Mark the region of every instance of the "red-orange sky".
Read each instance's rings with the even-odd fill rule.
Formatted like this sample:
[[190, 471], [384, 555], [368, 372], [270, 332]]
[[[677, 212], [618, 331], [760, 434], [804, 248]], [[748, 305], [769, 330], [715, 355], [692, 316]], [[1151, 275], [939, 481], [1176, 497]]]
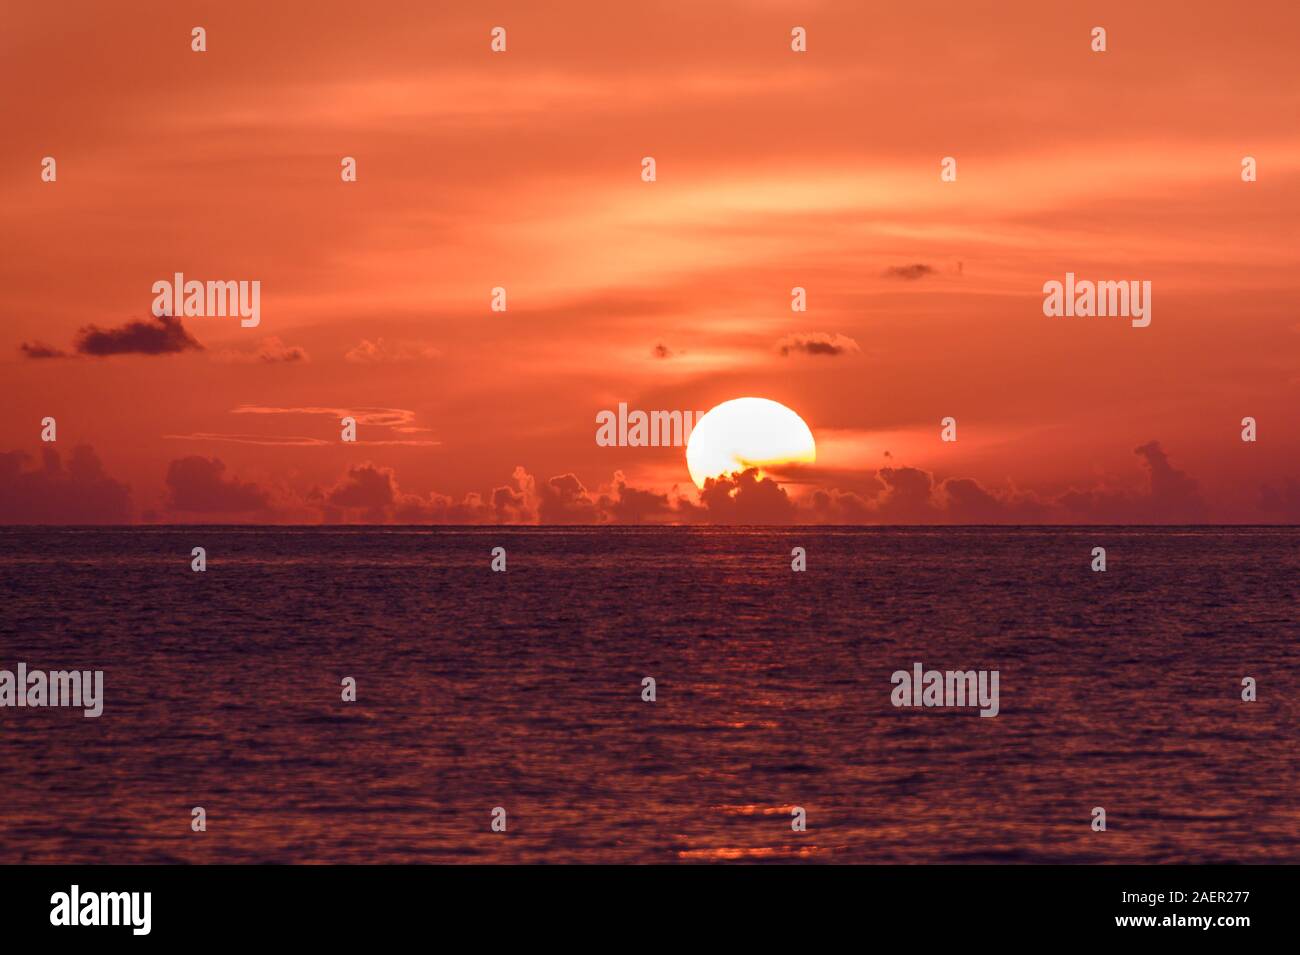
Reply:
[[[1294, 3], [1042, 2], [865, 4], [857, 2], [191, 3], [9, 3], [0, 35], [0, 292], [5, 412], [0, 418], [0, 521], [175, 521], [1212, 521], [1300, 521], [1300, 282], [1295, 225], [1300, 206], [1300, 6]], [[819, 442], [815, 468], [696, 492], [680, 448], [598, 448], [594, 415], [603, 408], [704, 409], [742, 394], [773, 398], [801, 413]], [[205, 316], [182, 320], [195, 345], [164, 354], [86, 354], [81, 330], [151, 322], [152, 283], [179, 270], [188, 278], [261, 281], [261, 325]], [[1151, 281], [1153, 322], [1044, 317], [1042, 284], [1072, 271], [1082, 278]], [[340, 442], [339, 417], [359, 419], [358, 443]], [[940, 442], [940, 418], [958, 419], [958, 442]], [[340, 181], [341, 157], [357, 158], [358, 182]], [[488, 309], [493, 286], [507, 288], [508, 312]], [[807, 288], [808, 312], [791, 312], [791, 287]], [[57, 444], [39, 441], [44, 416], [57, 418]], [[792, 27], [807, 28], [808, 52], [790, 51]], [[958, 181], [940, 182], [942, 157], [957, 158]], [[1242, 417], [1257, 418], [1258, 442], [1240, 440]], [[490, 51], [492, 27], [507, 28], [507, 52]], [[1241, 181], [1242, 157], [1258, 160], [1258, 182]], [[641, 181], [641, 157], [656, 157], [657, 182]], [[1090, 50], [1092, 27], [1106, 27], [1108, 51]], [[208, 52], [191, 51], [192, 27], [206, 28]], [[41, 181], [43, 157], [57, 159], [57, 182]]]

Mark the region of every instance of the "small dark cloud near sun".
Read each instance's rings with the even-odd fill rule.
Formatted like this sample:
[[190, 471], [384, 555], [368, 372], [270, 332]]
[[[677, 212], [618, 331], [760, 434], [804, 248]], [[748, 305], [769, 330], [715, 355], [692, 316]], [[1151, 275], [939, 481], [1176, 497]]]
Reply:
[[674, 353], [663, 343], [657, 343], [651, 350], [652, 356], [658, 359], [667, 359], [673, 356]]
[[889, 267], [884, 273], [884, 277], [901, 279], [907, 281], [914, 281], [937, 273], [931, 265], [920, 263], [906, 265]]
[[172, 354], [190, 350], [202, 351], [203, 347], [182, 325], [179, 319], [166, 315], [143, 321], [133, 321], [116, 328], [102, 329], [94, 325], [86, 326], [78, 332], [75, 344], [77, 353], [95, 357], [101, 357], [119, 354], [136, 354], [153, 355]]
[[850, 353], [856, 353], [861, 350], [855, 340], [843, 335], [820, 332], [797, 333], [786, 336], [777, 342], [777, 349], [784, 358], [794, 354], [835, 357]]
[[39, 341], [24, 342], [19, 346], [20, 350], [27, 358], [36, 359], [56, 359], [70, 357], [67, 352]]

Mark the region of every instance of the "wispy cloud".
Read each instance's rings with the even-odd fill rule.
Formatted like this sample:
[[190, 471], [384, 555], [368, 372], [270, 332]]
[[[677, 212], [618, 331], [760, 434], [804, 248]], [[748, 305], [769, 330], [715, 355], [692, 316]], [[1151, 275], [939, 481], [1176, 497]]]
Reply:
[[196, 432], [185, 434], [163, 434], [163, 438], [169, 440], [213, 441], [244, 444], [276, 446], [309, 447], [323, 447], [336, 445], [338, 441], [329, 441], [324, 439], [304, 436], [277, 436], [207, 432]]
[[22, 342], [19, 349], [27, 357], [33, 359], [54, 359], [70, 357], [68, 353], [55, 347], [39, 341]]
[[[242, 405], [230, 410], [232, 414], [263, 416], [317, 416], [330, 418], [337, 422], [346, 417], [354, 418], [358, 426], [357, 444], [403, 446], [439, 446], [441, 440], [407, 437], [391, 437], [386, 434], [410, 435], [431, 432], [428, 428], [416, 425], [416, 413], [408, 409], [364, 407], [356, 408], [315, 406], [283, 407]], [[297, 435], [265, 435], [242, 433], [192, 432], [165, 434], [164, 438], [174, 440], [211, 441], [258, 445], [302, 447], [337, 447], [341, 441], [336, 437], [329, 438]], [[376, 437], [366, 434], [370, 428], [377, 428], [386, 433]]]
[[257, 364], [306, 363], [310, 361], [310, 356], [303, 347], [286, 345], [278, 336], [271, 336], [264, 339], [253, 350], [226, 350], [214, 356], [220, 361]]
[[437, 358], [440, 354], [438, 349], [426, 343], [406, 341], [389, 341], [381, 337], [373, 341], [363, 340], [344, 354], [346, 361], [363, 364], [378, 364], [420, 361]]

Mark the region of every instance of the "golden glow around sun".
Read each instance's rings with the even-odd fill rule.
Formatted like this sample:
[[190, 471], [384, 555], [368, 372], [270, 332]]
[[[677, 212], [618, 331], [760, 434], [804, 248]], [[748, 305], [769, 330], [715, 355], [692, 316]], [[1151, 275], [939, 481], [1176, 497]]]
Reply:
[[707, 478], [715, 478], [752, 467], [762, 468], [786, 463], [813, 463], [816, 458], [815, 442], [808, 426], [795, 412], [780, 403], [765, 398], [743, 397], [721, 403], [702, 416], [692, 429], [686, 451], [688, 471], [696, 486], [702, 488]]

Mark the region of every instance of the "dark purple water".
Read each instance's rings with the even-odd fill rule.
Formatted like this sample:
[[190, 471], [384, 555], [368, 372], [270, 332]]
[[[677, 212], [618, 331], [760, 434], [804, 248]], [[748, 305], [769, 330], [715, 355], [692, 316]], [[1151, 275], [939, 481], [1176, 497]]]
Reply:
[[[106, 701], [99, 720], [68, 709], [0, 708], [0, 862], [380, 862], [794, 860], [841, 862], [1298, 862], [1297, 700], [1300, 529], [424, 529], [135, 528], [127, 529], [0, 529], [0, 669], [103, 669]], [[894, 709], [889, 675], [918, 661], [938, 669], [998, 669], [1001, 714], [981, 719], [973, 709]], [[808, 572], [790, 572], [790, 549], [807, 548]], [[489, 571], [492, 547], [507, 548], [508, 572]], [[207, 548], [207, 573], [190, 571], [191, 547]], [[1258, 680], [1258, 702], [1240, 700], [1242, 676]], [[1107, 548], [1108, 572], [1092, 573], [1090, 550]], [[340, 701], [342, 677], [357, 679], [358, 702]], [[208, 831], [190, 832], [193, 806], [207, 809]], [[807, 810], [807, 832], [791, 831], [791, 806]], [[489, 830], [494, 806], [507, 809], [507, 832]], [[1090, 830], [1092, 807], [1106, 808], [1108, 831]], [[657, 702], [641, 701], [642, 677], [657, 679]]]

